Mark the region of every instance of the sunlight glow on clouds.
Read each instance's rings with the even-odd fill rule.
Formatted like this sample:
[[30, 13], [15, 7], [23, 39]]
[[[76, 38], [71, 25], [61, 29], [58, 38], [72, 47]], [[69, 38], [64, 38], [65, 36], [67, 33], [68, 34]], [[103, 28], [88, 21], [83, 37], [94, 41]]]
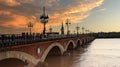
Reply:
[[[28, 22], [33, 22], [34, 23], [34, 27], [33, 30], [34, 32], [39, 32], [42, 31], [42, 28], [43, 27], [39, 20], [40, 15], [42, 14], [42, 8], [43, 6], [46, 6], [46, 9], [49, 16], [50, 18], [48, 24], [47, 24], [47, 29], [49, 27], [49, 25], [61, 25], [61, 23], [63, 21], [65, 22], [65, 20], [68, 18], [68, 19], [70, 19], [72, 23], [77, 23], [80, 22], [82, 20], [88, 17], [90, 14], [89, 13], [94, 8], [100, 6], [103, 3], [104, 0], [0, 0], [0, 23], [1, 23], [0, 27], [7, 27], [9, 30], [12, 30], [16, 32], [11, 32], [12, 33], [19, 33], [15, 31], [15, 29], [24, 29], [24, 28], [27, 28], [27, 24]], [[21, 30], [21, 32], [26, 32], [27, 30], [26, 31], [23, 31]], [[15, 28], [15, 29], [12, 28]], [[7, 33], [7, 30], [6, 33]], [[3, 30], [3, 28], [2, 29]]]
[[0, 0], [0, 2], [4, 3], [5, 5], [12, 6], [20, 5], [20, 3], [15, 0]]

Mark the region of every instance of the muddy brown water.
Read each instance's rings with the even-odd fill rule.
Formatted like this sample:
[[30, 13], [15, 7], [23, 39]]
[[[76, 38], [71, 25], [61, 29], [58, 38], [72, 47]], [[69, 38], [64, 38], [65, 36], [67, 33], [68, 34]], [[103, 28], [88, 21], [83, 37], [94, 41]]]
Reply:
[[[120, 67], [120, 39], [97, 39], [95, 40], [89, 44], [89, 46], [82, 48], [80, 48], [80, 47], [72, 51], [68, 51], [68, 54], [67, 54], [63, 56], [47, 56], [46, 60], [45, 61], [46, 67]], [[22, 65], [24, 65], [22, 61], [19, 60], [19, 61], [15, 59], [7, 59], [9, 60], [0, 61], [0, 67], [25, 67]], [[40, 65], [39, 67], [41, 67]]]

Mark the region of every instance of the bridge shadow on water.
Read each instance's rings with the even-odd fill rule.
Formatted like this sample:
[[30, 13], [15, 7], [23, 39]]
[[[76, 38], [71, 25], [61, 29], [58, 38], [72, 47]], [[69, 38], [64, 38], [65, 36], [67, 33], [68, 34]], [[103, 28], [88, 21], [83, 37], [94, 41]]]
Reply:
[[[59, 48], [60, 47], [55, 46], [50, 50], [44, 62], [45, 63], [41, 63], [36, 66], [37, 67], [71, 67], [70, 64], [71, 66], [72, 62], [73, 64], [75, 59], [79, 59], [80, 58], [81, 54], [85, 52], [86, 50], [85, 49], [90, 45], [79, 46], [81, 45], [79, 45], [75, 48], [73, 48], [73, 43], [71, 42], [68, 46], [67, 51], [64, 52], [64, 54], [61, 54], [61, 52]], [[2, 60], [0, 62], [0, 67], [26, 67], [23, 65], [25, 65], [24, 61], [17, 59], [13, 58], [10, 58]], [[74, 56], [75, 56], [78, 55], [79, 57], [79, 58], [75, 58]], [[77, 43], [79, 44], [81, 43]]]
[[[80, 46], [76, 48], [73, 48], [73, 46], [71, 42], [70, 45], [68, 47], [67, 51], [63, 55], [60, 54], [60, 51], [59, 48], [55, 47], [49, 53], [47, 56], [45, 60], [45, 62], [44, 62], [45, 66], [39, 66], [39, 67], [74, 67], [74, 66], [70, 66], [77, 61], [74, 60], [79, 59], [81, 57], [81, 54], [83, 54], [84, 52], [86, 52], [86, 49], [87, 47], [90, 47], [86, 45], [86, 46]], [[57, 51], [57, 53], [55, 52], [54, 51]], [[53, 50], [55, 50], [53, 51]], [[76, 56], [78, 56], [76, 57]]]
[[24, 62], [18, 59], [12, 58], [8, 58], [10, 59], [1, 60], [0, 63], [0, 67], [24, 67]]

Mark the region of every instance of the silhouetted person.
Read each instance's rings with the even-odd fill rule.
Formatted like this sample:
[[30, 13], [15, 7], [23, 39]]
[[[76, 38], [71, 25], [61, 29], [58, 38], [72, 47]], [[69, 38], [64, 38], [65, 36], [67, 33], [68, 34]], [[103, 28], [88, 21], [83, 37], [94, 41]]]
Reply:
[[14, 33], [11, 37], [12, 41], [16, 40], [15, 39], [15, 37]]
[[5, 36], [6, 35], [1, 35], [2, 44], [4, 42]]
[[25, 39], [25, 33], [22, 33], [22, 39], [26, 40]]
[[28, 35], [28, 31], [25, 35], [25, 38], [28, 39], [31, 37]]

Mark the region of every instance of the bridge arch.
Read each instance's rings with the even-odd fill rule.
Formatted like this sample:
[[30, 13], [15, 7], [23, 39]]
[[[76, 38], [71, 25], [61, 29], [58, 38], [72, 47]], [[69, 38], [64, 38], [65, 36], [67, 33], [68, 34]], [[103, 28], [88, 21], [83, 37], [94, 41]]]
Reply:
[[83, 38], [80, 40], [82, 41], [82, 45], [84, 45], [85, 42]]
[[27, 60], [29, 64], [29, 62], [32, 63], [34, 65], [36, 65], [38, 63], [37, 59], [36, 59], [31, 55], [24, 52], [16, 51], [7, 51], [5, 52], [0, 52], [0, 61], [7, 59], [14, 58], [14, 59], [18, 59], [24, 62], [26, 60]]
[[69, 40], [67, 43], [66, 48], [65, 46], [65, 50], [66, 52], [70, 45], [71, 46], [73, 47], [71, 48], [75, 48], [76, 46], [75, 42], [73, 40]]
[[6, 59], [0, 60], [0, 66], [3, 67], [24, 67], [25, 64], [24, 61], [21, 60], [16, 58], [8, 58]]
[[76, 41], [76, 47], [81, 46], [82, 45], [82, 41], [83, 40], [79, 39]]
[[61, 54], [65, 53], [63, 52], [65, 51], [63, 46], [59, 43], [54, 43], [50, 45], [45, 51], [40, 60], [40, 62], [44, 62], [44, 61], [46, 58], [48, 54], [52, 49], [52, 48], [57, 47], [60, 49]]

